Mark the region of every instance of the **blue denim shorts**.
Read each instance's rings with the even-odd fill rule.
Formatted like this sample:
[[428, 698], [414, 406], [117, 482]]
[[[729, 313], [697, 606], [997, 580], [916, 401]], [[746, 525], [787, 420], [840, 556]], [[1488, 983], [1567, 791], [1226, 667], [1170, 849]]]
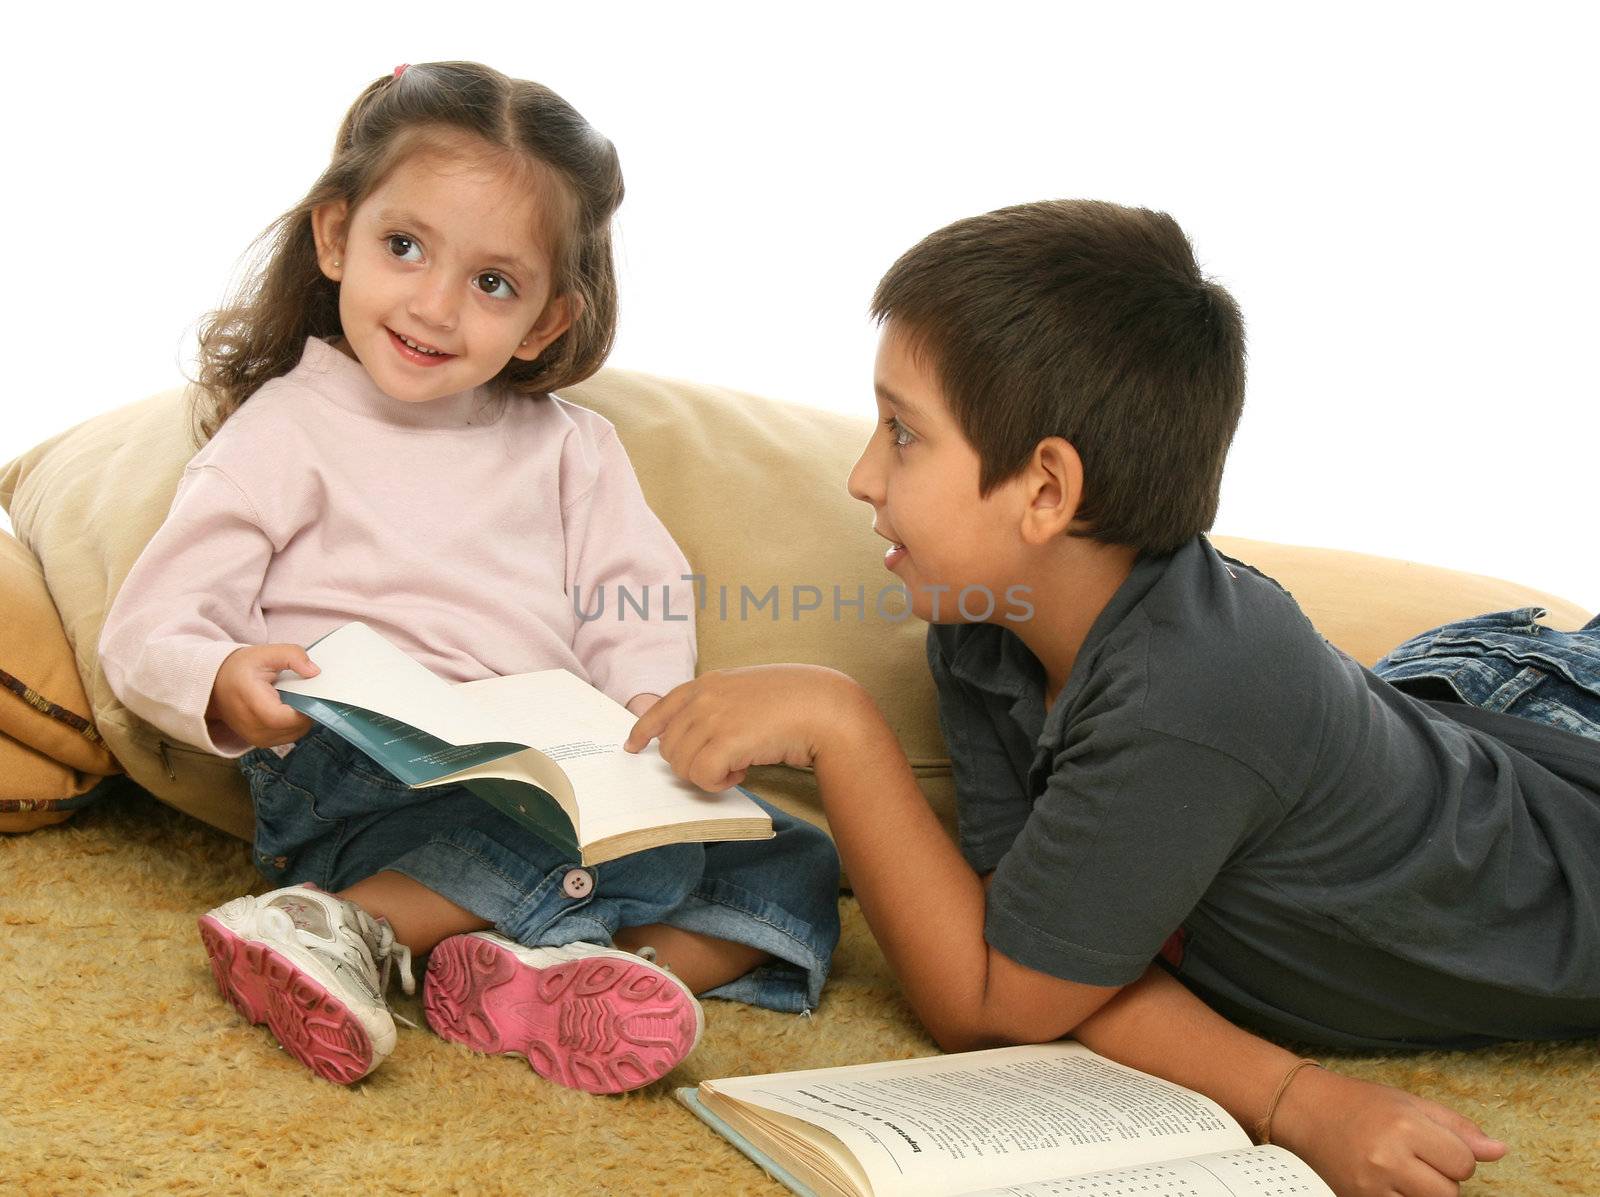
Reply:
[[263, 748], [248, 752], [238, 761], [251, 789], [256, 818], [254, 862], [274, 887], [308, 882], [334, 892], [386, 869], [404, 874], [491, 923], [505, 936], [531, 947], [582, 941], [607, 944], [619, 928], [661, 923], [763, 949], [774, 959], [708, 994], [791, 1013], [816, 1007], [838, 936], [838, 856], [826, 833], [751, 796], [771, 815], [776, 837], [763, 841], [670, 845], [587, 867], [460, 786], [410, 789], [328, 729], [318, 724], [283, 757]]
[[1484, 710], [1515, 715], [1594, 739], [1600, 739], [1600, 615], [1576, 632], [1559, 632], [1536, 622], [1547, 612], [1537, 606], [1488, 614], [1448, 624], [1412, 638], [1382, 658], [1372, 669], [1379, 677], [1418, 697], [1460, 701]]

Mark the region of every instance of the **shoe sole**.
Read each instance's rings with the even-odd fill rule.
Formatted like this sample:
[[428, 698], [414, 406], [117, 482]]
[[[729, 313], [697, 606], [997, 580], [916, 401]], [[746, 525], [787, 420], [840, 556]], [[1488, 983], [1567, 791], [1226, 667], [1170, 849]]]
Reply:
[[364, 1077], [374, 1067], [372, 1042], [355, 1014], [326, 988], [284, 956], [265, 945], [245, 939], [208, 914], [199, 919], [200, 934], [210, 961], [212, 975], [221, 994], [252, 1024], [265, 1023], [286, 1050], [319, 1077], [338, 1084], [349, 1084]]
[[427, 970], [423, 1006], [430, 1026], [442, 1037], [487, 1054], [523, 1055], [538, 1075], [566, 1087], [597, 1094], [621, 1093], [639, 1088], [661, 1078], [689, 1054], [698, 1039], [699, 1022], [695, 1000], [676, 981], [652, 967], [615, 956], [588, 957], [536, 969], [504, 947], [469, 935], [448, 938], [434, 950]]

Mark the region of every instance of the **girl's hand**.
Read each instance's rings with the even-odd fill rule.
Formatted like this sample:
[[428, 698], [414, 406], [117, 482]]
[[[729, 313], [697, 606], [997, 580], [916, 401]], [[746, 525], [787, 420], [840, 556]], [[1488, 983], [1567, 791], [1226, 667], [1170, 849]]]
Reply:
[[1321, 1069], [1305, 1069], [1291, 1081], [1273, 1118], [1271, 1139], [1303, 1158], [1341, 1197], [1399, 1194], [1409, 1197], [1456, 1197], [1460, 1182], [1472, 1176], [1479, 1161], [1496, 1161], [1506, 1153], [1507, 1145], [1486, 1135], [1475, 1123], [1444, 1106], [1391, 1087], [1366, 1082]]
[[630, 699], [625, 705], [627, 710], [637, 718], [641, 717], [654, 705], [660, 701], [660, 696], [652, 693], [641, 693]]
[[714, 671], [674, 688], [640, 718], [623, 747], [637, 753], [659, 735], [661, 754], [677, 774], [707, 792], [718, 792], [742, 782], [749, 767], [779, 763], [810, 768], [833, 720], [850, 709], [862, 693], [856, 682], [836, 670], [807, 665], [768, 665]]
[[222, 723], [253, 747], [264, 748], [294, 742], [311, 729], [312, 721], [282, 701], [273, 685], [280, 671], [288, 669], [307, 679], [321, 672], [299, 645], [275, 644], [237, 649], [224, 659], [214, 682], [206, 717]]

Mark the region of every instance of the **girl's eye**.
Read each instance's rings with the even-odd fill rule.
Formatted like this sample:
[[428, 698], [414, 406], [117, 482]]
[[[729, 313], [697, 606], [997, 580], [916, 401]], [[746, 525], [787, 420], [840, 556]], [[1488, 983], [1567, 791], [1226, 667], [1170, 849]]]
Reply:
[[397, 258], [408, 261], [415, 261], [420, 260], [420, 248], [413, 238], [405, 235], [395, 234], [387, 238], [388, 247], [391, 254]]
[[893, 443], [898, 447], [908, 447], [914, 439], [910, 431], [901, 424], [897, 417], [891, 416], [882, 421], [885, 427], [890, 428]]
[[514, 298], [516, 294], [515, 290], [504, 276], [493, 273], [485, 273], [477, 276], [476, 283], [485, 294], [501, 298]]

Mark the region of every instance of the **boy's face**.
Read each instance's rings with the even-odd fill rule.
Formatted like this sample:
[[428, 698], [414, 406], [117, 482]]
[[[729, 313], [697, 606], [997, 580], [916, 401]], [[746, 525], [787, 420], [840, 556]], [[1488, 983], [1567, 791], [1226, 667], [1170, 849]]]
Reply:
[[997, 622], [1008, 609], [1006, 589], [1022, 578], [1017, 486], [1002, 483], [986, 498], [979, 498], [980, 459], [955, 422], [932, 369], [913, 352], [905, 336], [890, 322], [884, 326], [875, 365], [875, 391], [880, 423], [848, 478], [849, 493], [874, 507], [874, 530], [892, 543], [884, 564], [907, 586], [914, 614], [930, 623]]

